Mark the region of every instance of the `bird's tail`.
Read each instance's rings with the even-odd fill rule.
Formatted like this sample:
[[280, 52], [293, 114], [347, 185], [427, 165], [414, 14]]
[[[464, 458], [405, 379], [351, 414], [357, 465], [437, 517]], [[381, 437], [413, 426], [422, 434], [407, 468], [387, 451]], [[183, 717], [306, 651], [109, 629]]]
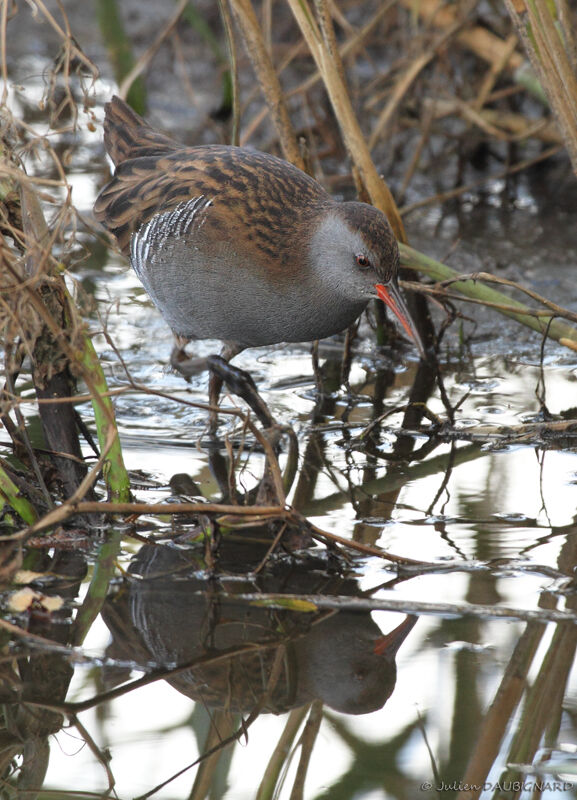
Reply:
[[154, 130], [125, 102], [117, 96], [113, 96], [111, 100], [105, 105], [104, 138], [105, 148], [116, 166], [125, 160], [144, 156], [157, 155], [171, 149], [178, 149], [183, 146], [169, 137]]

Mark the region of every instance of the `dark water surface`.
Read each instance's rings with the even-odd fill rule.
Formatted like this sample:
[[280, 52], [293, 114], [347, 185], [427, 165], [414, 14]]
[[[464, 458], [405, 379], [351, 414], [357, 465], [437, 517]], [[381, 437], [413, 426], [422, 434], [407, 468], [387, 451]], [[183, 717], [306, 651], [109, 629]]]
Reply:
[[[275, 557], [266, 569], [256, 571], [269, 544], [232, 542], [209, 555], [189, 540], [197, 521], [141, 517], [137, 533], [158, 539], [157, 547], [124, 535], [128, 529], [104, 531], [93, 553], [95, 566], [108, 545], [117, 561], [117, 580], [103, 611], [71, 658], [45, 666], [46, 687], [72, 662], [74, 672], [66, 699], [76, 703], [124, 681], [184, 664], [183, 668], [79, 714], [82, 729], [54, 724], [44, 788], [62, 796], [104, 795], [110, 782], [103, 762], [108, 759], [118, 798], [141, 796], [184, 768], [221, 739], [236, 738], [218, 763], [188, 770], [153, 795], [164, 798], [205, 797], [202, 780], [213, 781], [213, 797], [240, 800], [266, 796], [264, 772], [283, 732], [293, 753], [279, 797], [290, 797], [294, 778], [305, 773], [300, 754], [311, 749], [299, 710], [311, 703], [310, 724], [320, 723], [306, 776], [305, 798], [381, 800], [428, 797], [577, 798], [577, 678], [573, 666], [576, 645], [577, 457], [574, 438], [505, 437], [498, 428], [543, 420], [541, 397], [552, 415], [572, 414], [576, 404], [577, 354], [540, 337], [492, 311], [461, 305], [465, 320], [452, 323], [439, 353], [445, 385], [462, 438], [399, 430], [414, 381], [427, 382], [409, 345], [401, 353], [376, 349], [369, 324], [363, 322], [350, 375], [350, 393], [338, 385], [342, 338], [321, 346], [325, 395], [317, 394], [308, 345], [244, 351], [234, 362], [251, 373], [274, 417], [297, 433], [301, 460], [289, 501], [319, 529], [424, 564], [401, 564], [359, 552], [340, 558], [319, 546]], [[118, 395], [115, 404], [127, 468], [135, 474], [134, 498], [148, 503], [175, 497], [174, 475], [187, 474], [207, 499], [220, 500], [219, 459], [206, 445], [206, 411], [188, 403], [206, 403], [206, 373], [187, 384], [167, 367], [172, 337], [126, 262], [83, 233], [89, 256], [73, 267], [73, 277], [98, 304], [89, 321], [95, 332], [105, 323], [110, 338], [94, 337], [112, 389], [128, 385], [120, 355], [134, 381], [165, 396], [133, 391]], [[573, 218], [577, 189], [564, 161], [551, 169], [518, 177], [513, 188], [496, 183], [451, 205], [415, 212], [405, 220], [411, 245], [465, 273], [482, 270], [519, 281], [567, 308], [577, 307], [577, 234]], [[84, 131], [67, 173], [77, 208], [88, 215], [105, 173], [100, 131]], [[38, 36], [11, 65], [15, 82], [10, 102], [30, 115], [43, 89], [36, 76], [46, 67], [45, 41]], [[245, 493], [258, 484], [265, 460], [250, 437], [241, 451], [242, 423], [226, 417], [219, 433], [230, 440], [238, 489]], [[335, 615], [309, 607], [250, 604], [261, 594], [350, 599], [347, 609]], [[152, 90], [151, 115], [160, 119], [168, 106], [178, 121], [178, 103]], [[96, 115], [115, 87], [106, 70], [97, 90]], [[447, 418], [437, 386], [426, 400], [430, 413]], [[84, 20], [77, 21], [97, 60], [105, 58]], [[203, 341], [194, 351], [211, 354], [218, 345]], [[91, 565], [80, 599], [99, 568]], [[246, 408], [229, 394], [222, 404]], [[382, 637], [402, 625], [396, 641]], [[367, 437], [367, 425], [386, 414]], [[426, 195], [431, 185], [424, 178], [419, 189]]]

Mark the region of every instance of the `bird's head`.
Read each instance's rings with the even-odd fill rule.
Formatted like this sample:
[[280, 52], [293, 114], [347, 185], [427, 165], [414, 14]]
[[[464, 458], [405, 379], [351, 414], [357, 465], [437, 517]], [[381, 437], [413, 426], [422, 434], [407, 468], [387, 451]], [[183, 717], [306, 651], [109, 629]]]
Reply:
[[392, 230], [384, 214], [373, 206], [359, 202], [347, 202], [339, 204], [332, 204], [321, 217], [312, 239], [312, 261], [322, 272], [322, 279], [331, 283], [331, 289], [352, 302], [367, 302], [372, 298], [380, 298], [395, 315], [405, 331], [415, 343], [421, 355], [425, 357], [424, 346], [398, 286], [399, 248]]

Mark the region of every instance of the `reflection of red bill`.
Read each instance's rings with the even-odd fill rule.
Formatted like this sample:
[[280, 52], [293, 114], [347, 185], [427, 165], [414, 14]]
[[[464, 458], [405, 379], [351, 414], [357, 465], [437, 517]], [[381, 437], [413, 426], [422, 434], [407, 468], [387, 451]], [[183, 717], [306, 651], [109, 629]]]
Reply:
[[398, 650], [408, 634], [416, 623], [418, 618], [417, 616], [408, 615], [402, 623], [389, 633], [378, 638], [375, 643], [373, 652], [377, 655], [384, 655], [390, 659], [394, 659]]
[[422, 357], [426, 358], [424, 347], [418, 332], [411, 317], [396, 281], [391, 281], [387, 285], [381, 284], [376, 284], [375, 287], [379, 298], [388, 306], [395, 315], [409, 336], [415, 343]]

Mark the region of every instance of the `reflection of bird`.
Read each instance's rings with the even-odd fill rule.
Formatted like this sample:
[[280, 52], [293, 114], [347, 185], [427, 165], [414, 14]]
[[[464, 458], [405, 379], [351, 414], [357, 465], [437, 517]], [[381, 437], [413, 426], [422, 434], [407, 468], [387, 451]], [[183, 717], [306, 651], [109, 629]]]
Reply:
[[[389, 634], [383, 636], [369, 613], [343, 611], [329, 616], [260, 607], [236, 601], [233, 594], [213, 594], [214, 583], [199, 576], [199, 560], [192, 562], [191, 554], [169, 547], [155, 546], [141, 548], [132, 568], [141, 577], [105, 605], [103, 616], [114, 635], [114, 649], [109, 652], [118, 658], [129, 658], [146, 665], [192, 665], [167, 678], [169, 683], [185, 695], [210, 707], [250, 713], [262, 703], [262, 710], [277, 713], [320, 699], [331, 708], [348, 714], [364, 714], [381, 708], [393, 691], [396, 680], [395, 659], [398, 649], [416, 622], [416, 617], [409, 616]], [[261, 575], [257, 582], [262, 591], [316, 591], [319, 575], [318, 564], [311, 569], [290, 564], [285, 571], [278, 566], [275, 575]], [[237, 575], [230, 585], [230, 591], [239, 592], [255, 589], [255, 579], [246, 580]], [[334, 588], [349, 593], [357, 584], [342, 577]], [[275, 662], [281, 666], [278, 679], [271, 684]]]
[[314, 179], [282, 159], [246, 149], [219, 145], [186, 147], [155, 131], [116, 96], [106, 105], [105, 145], [117, 168], [113, 180], [103, 189], [95, 204], [95, 216], [114, 234], [148, 292], [177, 337], [180, 349], [173, 350], [173, 364], [186, 374], [182, 347], [187, 340], [210, 338], [224, 341], [223, 355], [227, 360], [246, 347], [315, 340], [337, 333], [353, 323], [372, 297], [384, 300], [423, 353], [421, 344], [397, 284], [399, 255], [397, 244], [385, 216], [372, 206], [357, 202], [336, 203]]
[[332, 709], [349, 714], [361, 714], [377, 710], [383, 706], [392, 693], [396, 682], [396, 654], [417, 620], [417, 616], [409, 616], [388, 634], [382, 635], [370, 615], [343, 611], [328, 618], [318, 625], [318, 632], [312, 630], [310, 635], [295, 643], [298, 652], [300, 695], [308, 700], [319, 698]]

